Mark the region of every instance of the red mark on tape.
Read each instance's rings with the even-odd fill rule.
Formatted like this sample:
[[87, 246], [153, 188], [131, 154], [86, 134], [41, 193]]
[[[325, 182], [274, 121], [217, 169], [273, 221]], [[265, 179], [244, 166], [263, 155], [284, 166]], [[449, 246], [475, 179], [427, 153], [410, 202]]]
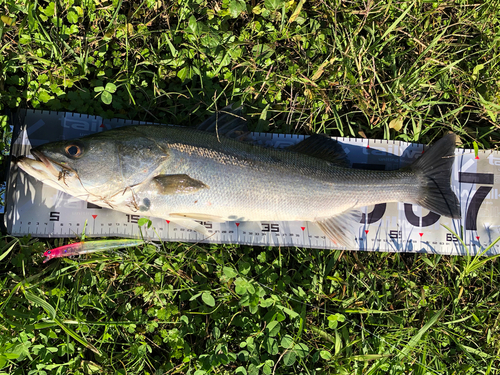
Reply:
[[92, 215], [93, 219], [97, 219], [95, 218], [99, 215]]
[[238, 228], [240, 224], [241, 223], [235, 223]]
[[419, 233], [420, 237], [424, 236], [423, 235], [423, 233]]
[[304, 231], [305, 229], [305, 227], [301, 227], [301, 230]]

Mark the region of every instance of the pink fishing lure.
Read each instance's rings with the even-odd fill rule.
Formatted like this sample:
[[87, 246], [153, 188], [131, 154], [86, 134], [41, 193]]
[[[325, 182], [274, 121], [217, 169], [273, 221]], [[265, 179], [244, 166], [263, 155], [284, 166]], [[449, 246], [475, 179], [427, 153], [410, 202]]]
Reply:
[[73, 256], [102, 251], [131, 247], [141, 245], [145, 243], [143, 240], [137, 239], [122, 239], [118, 240], [101, 240], [86, 242], [80, 242], [66, 245], [45, 251], [43, 255], [45, 258], [43, 262], [44, 263], [54, 258]]

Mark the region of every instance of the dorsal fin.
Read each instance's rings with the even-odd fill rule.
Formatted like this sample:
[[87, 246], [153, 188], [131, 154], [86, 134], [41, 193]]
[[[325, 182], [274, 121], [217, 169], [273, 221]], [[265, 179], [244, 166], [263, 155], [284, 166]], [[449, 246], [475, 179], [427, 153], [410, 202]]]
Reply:
[[343, 149], [339, 143], [324, 134], [314, 134], [295, 145], [288, 148], [291, 151], [308, 155], [314, 157], [329, 161], [343, 167], [349, 167], [349, 163], [346, 155]]
[[237, 139], [247, 134], [248, 132], [247, 122], [242, 114], [242, 106], [233, 109], [233, 104], [230, 104], [217, 112], [198, 126], [197, 129], [208, 132], [216, 133], [217, 135]]

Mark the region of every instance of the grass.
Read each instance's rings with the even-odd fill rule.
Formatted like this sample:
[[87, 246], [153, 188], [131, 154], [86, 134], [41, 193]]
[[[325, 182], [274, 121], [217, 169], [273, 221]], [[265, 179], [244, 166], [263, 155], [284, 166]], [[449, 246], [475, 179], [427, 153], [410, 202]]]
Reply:
[[461, 277], [467, 259], [432, 255], [358, 253], [297, 249], [253, 248], [242, 246], [204, 246], [168, 243], [159, 252], [153, 245], [131, 250], [122, 256], [111, 254], [89, 257], [79, 261], [64, 258], [41, 268], [39, 253], [44, 244], [24, 238], [18, 240], [21, 251], [9, 253], [9, 272], [2, 277], [4, 301], [0, 308], [3, 327], [1, 358], [10, 359], [4, 366], [5, 373], [22, 373], [28, 370], [92, 373], [152, 373], [156, 370], [174, 373], [260, 373], [301, 373], [479, 373], [496, 373], [498, 353], [498, 265], [494, 262], [486, 262], [473, 273]]
[[[147, 0], [142, 2], [112, 1], [2, 1], [0, 8], [0, 110], [24, 107], [191, 125], [196, 125], [216, 109], [232, 102], [244, 103], [253, 130], [305, 134], [320, 132], [335, 135], [430, 142], [450, 130], [458, 134], [464, 147], [498, 148], [500, 103], [500, 4], [496, 1], [475, 3], [470, 1], [292, 1], [270, 0], [248, 3], [239, 0], [170, 2]], [[500, 280], [498, 259], [414, 254], [364, 253], [302, 249], [165, 243], [159, 251], [153, 246], [131, 249], [122, 254], [94, 254], [78, 261], [67, 259], [41, 264], [43, 251], [66, 241], [3, 237], [0, 246], [0, 374], [161, 374], [496, 374], [500, 368], [499, 291]], [[6, 116], [0, 118], [2, 160], [8, 151], [9, 135]]]

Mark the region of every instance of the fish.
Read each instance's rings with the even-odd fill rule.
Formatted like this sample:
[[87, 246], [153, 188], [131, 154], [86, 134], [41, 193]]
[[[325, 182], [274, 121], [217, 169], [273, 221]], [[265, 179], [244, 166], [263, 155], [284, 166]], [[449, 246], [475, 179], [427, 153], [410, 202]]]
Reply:
[[97, 205], [126, 213], [161, 218], [207, 235], [207, 230], [199, 221], [225, 222], [230, 221], [299, 221], [314, 222], [338, 246], [349, 248], [355, 245], [355, 234], [362, 216], [360, 207], [391, 202], [404, 202], [419, 205], [437, 214], [456, 219], [461, 218], [461, 207], [450, 183], [456, 140], [456, 135], [452, 133], [443, 136], [410, 166], [394, 171], [364, 170], [350, 168], [341, 144], [327, 136], [316, 134], [287, 149], [268, 148], [249, 142], [241, 125], [242, 121], [237, 110], [228, 109], [222, 116], [212, 116], [198, 129], [174, 126], [156, 125], [125, 126], [76, 139], [52, 142], [30, 149], [34, 158], [20, 157], [16, 163], [23, 171], [46, 184], [73, 196]]

